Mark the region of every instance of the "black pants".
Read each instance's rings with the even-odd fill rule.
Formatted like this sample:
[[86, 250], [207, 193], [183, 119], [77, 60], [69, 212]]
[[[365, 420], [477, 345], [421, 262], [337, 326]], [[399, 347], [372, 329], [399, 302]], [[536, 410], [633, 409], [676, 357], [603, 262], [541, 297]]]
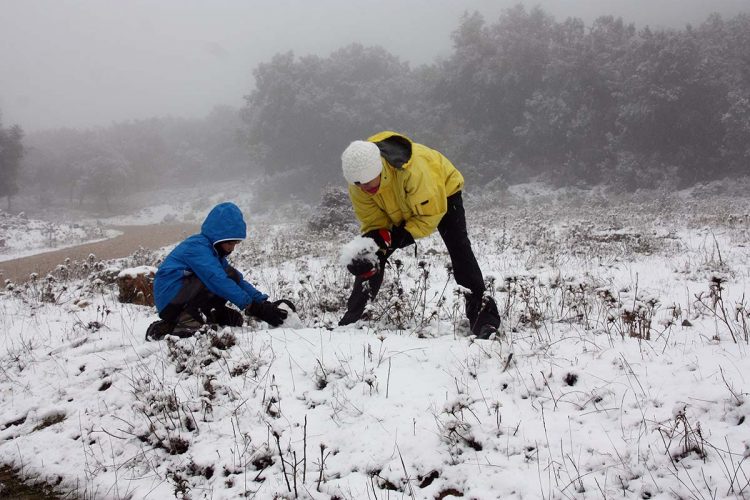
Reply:
[[[183, 278], [182, 286], [174, 298], [159, 314], [161, 319], [170, 323], [177, 324], [187, 315], [200, 324], [205, 323], [204, 317], [209, 322], [222, 325], [237, 326], [242, 326], [242, 316], [237, 312], [226, 307], [227, 300], [211, 292], [194, 273]], [[229, 266], [226, 270], [227, 275], [239, 284], [239, 275], [233, 267]]]
[[[467, 230], [464, 207], [460, 190], [447, 198], [447, 211], [438, 225], [438, 230], [445, 244], [450, 256], [456, 283], [472, 291], [472, 295], [466, 299], [466, 315], [472, 326], [477, 318], [482, 302], [482, 296], [485, 290], [483, 276], [472, 249]], [[390, 254], [381, 257], [379, 272], [367, 281], [357, 277], [351, 294], [347, 302], [347, 312], [338, 324], [345, 325], [355, 322], [361, 317], [368, 301], [375, 298], [382, 284], [385, 268], [385, 263]]]

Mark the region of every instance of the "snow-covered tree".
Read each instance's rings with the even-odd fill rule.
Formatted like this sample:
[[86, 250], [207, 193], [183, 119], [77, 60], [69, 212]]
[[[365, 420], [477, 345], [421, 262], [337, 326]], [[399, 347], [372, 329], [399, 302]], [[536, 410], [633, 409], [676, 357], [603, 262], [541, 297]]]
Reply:
[[24, 153], [24, 148], [22, 140], [24, 135], [22, 129], [17, 125], [4, 129], [0, 120], [0, 197], [6, 197], [9, 211], [11, 207], [11, 199], [18, 191], [18, 179], [21, 159]]

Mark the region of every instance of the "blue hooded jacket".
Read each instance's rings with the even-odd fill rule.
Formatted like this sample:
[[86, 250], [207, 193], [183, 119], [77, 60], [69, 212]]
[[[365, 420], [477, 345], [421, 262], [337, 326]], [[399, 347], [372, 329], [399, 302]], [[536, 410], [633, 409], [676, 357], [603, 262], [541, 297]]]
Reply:
[[215, 206], [209, 213], [201, 227], [201, 232], [189, 237], [174, 248], [161, 265], [156, 273], [154, 283], [154, 298], [157, 309], [161, 312], [179, 292], [184, 277], [193, 274], [214, 294], [224, 298], [242, 309], [252, 303], [265, 301], [269, 297], [260, 292], [243, 278], [240, 272], [239, 285], [227, 275], [225, 270], [229, 265], [225, 257], [219, 255], [214, 245], [223, 241], [244, 240], [246, 236], [246, 225], [240, 210], [234, 203], [226, 202]]

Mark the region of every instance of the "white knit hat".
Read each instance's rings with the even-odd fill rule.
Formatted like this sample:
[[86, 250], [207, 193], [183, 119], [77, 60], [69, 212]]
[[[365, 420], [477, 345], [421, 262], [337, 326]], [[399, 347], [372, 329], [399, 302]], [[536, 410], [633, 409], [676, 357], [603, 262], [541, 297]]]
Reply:
[[366, 141], [354, 141], [345, 149], [341, 156], [343, 175], [350, 184], [362, 183], [366, 183], [371, 181], [381, 174], [382, 170], [382, 163], [379, 149], [374, 143]]

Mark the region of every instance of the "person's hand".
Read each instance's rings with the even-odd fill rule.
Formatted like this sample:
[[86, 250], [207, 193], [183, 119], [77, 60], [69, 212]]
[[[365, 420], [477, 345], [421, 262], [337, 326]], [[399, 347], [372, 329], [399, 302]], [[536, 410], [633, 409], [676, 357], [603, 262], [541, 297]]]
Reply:
[[362, 279], [366, 280], [371, 278], [377, 274], [378, 270], [377, 263], [373, 259], [360, 257], [356, 257], [346, 266], [350, 273]]
[[290, 300], [286, 299], [280, 299], [273, 302], [271, 303], [274, 305], [278, 307], [282, 304], [286, 305], [292, 312], [296, 312], [296, 308], [295, 306]]
[[416, 242], [410, 232], [405, 228], [405, 222], [400, 225], [393, 227], [390, 232], [391, 240], [391, 245], [394, 250], [408, 246]]
[[287, 311], [279, 307], [276, 303], [272, 303], [267, 301], [251, 303], [245, 310], [246, 314], [253, 316], [267, 323], [272, 326], [277, 326], [281, 325], [288, 315]]
[[400, 225], [396, 226], [389, 230], [384, 228], [373, 230], [362, 235], [366, 237], [373, 239], [378, 246], [381, 254], [389, 255], [394, 250], [408, 246], [415, 242], [413, 237], [405, 227], [405, 222]]
[[392, 242], [391, 232], [388, 229], [383, 228], [379, 229], [372, 230], [362, 235], [364, 237], [372, 239], [377, 245], [382, 253], [386, 253], [390, 249]]

